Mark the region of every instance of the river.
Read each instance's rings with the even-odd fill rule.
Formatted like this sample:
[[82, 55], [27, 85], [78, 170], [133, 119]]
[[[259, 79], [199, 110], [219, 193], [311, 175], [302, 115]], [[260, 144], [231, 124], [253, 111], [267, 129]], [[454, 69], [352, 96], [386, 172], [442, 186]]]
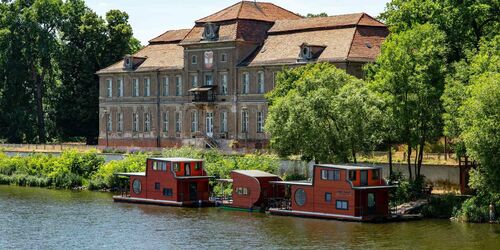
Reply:
[[144, 249], [213, 248], [246, 248], [287, 249], [294, 248], [309, 249], [314, 248], [383, 249], [500, 249], [500, 225], [456, 223], [445, 220], [427, 220], [399, 223], [375, 224], [274, 216], [258, 213], [228, 211], [217, 208], [182, 208], [116, 203], [112, 201], [111, 194], [85, 191], [54, 190], [0, 185], [0, 249]]

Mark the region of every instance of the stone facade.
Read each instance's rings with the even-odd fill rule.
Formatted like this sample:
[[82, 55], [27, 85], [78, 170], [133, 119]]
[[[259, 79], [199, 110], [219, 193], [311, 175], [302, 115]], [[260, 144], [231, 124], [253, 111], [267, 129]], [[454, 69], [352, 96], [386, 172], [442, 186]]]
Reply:
[[[204, 147], [208, 145], [224, 148], [239, 147], [262, 148], [268, 144], [269, 136], [263, 130], [264, 122], [267, 115], [268, 106], [264, 95], [274, 88], [276, 74], [285, 67], [294, 67], [319, 61], [328, 61], [358, 77], [362, 77], [361, 67], [365, 63], [372, 60], [380, 48], [380, 43], [387, 34], [387, 29], [379, 23], [372, 26], [363, 26], [361, 32], [356, 29], [363, 18], [372, 18], [364, 14], [354, 14], [357, 21], [329, 28], [340, 29], [344, 26], [354, 30], [343, 38], [339, 47], [349, 47], [348, 51], [334, 59], [312, 58], [308, 61], [299, 61], [300, 48], [290, 44], [290, 49], [296, 50], [295, 59], [283, 58], [288, 61], [270, 60], [260, 60], [259, 56], [280, 57], [281, 51], [275, 51], [276, 55], [269, 55], [267, 41], [273, 41], [269, 38], [285, 39], [298, 32], [288, 30], [271, 33], [272, 27], [280, 20], [301, 22], [302, 18], [292, 13], [268, 3], [241, 2], [211, 16], [198, 20], [194, 28], [186, 30], [169, 31], [150, 41], [149, 45], [134, 55], [98, 72], [100, 79], [100, 125], [99, 144], [111, 146], [162, 147], [189, 145]], [[370, 46], [378, 46], [377, 51], [369, 50], [369, 57], [365, 58], [357, 56], [357, 60], [349, 60], [350, 48], [356, 36], [361, 37], [366, 33], [370, 33]], [[265, 18], [251, 13], [253, 8], [264, 9], [273, 13], [266, 13]], [[206, 33], [216, 24], [216, 38], [208, 39]], [[319, 29], [307, 27], [299, 32], [303, 33]], [[295, 40], [295, 44], [303, 44], [309, 41]], [[332, 54], [326, 46], [324, 54]], [[339, 19], [338, 15], [329, 19]], [[363, 32], [366, 28], [371, 32]]]

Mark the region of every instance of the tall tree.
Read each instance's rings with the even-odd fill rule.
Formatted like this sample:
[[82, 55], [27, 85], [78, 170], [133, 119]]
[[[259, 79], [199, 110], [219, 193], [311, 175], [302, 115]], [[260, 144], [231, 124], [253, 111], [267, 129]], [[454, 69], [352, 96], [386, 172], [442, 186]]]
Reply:
[[445, 34], [434, 25], [428, 24], [421, 25], [417, 24], [412, 29], [390, 35], [383, 45], [381, 54], [370, 71], [375, 74], [369, 76], [371, 89], [386, 99], [387, 107], [386, 111], [391, 119], [389, 126], [400, 137], [396, 139], [407, 145], [407, 163], [410, 179], [412, 179], [412, 150], [415, 149], [414, 171], [416, 177], [420, 176], [424, 147], [426, 142], [434, 140], [441, 135], [442, 123], [441, 117], [442, 113], [442, 106], [440, 100], [444, 86], [444, 75], [446, 71], [446, 55]]
[[282, 155], [290, 155], [297, 154], [308, 160], [315, 160], [323, 162], [356, 162], [356, 152], [372, 150], [374, 145], [380, 142], [379, 128], [381, 112], [378, 108], [379, 103], [375, 97], [366, 87], [363, 81], [352, 76], [330, 64], [320, 64], [310, 65], [283, 71], [278, 75], [276, 87], [267, 96], [270, 103], [268, 117], [266, 121], [266, 131], [271, 133], [271, 146]]

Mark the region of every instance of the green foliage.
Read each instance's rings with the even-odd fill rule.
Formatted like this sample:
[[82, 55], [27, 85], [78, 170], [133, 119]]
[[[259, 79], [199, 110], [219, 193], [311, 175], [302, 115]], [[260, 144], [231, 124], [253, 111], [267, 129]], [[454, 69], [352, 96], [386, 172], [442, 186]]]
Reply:
[[144, 154], [129, 154], [122, 160], [117, 160], [111, 161], [100, 167], [91, 177], [89, 184], [89, 189], [94, 190], [98, 190], [109, 189], [114, 188], [120, 186], [120, 181], [119, 177], [114, 174], [118, 173], [139, 172], [144, 172], [148, 155]]
[[328, 17], [328, 14], [324, 12], [317, 14], [308, 13], [305, 17], [308, 18], [323, 17]]
[[4, 154], [0, 154], [0, 182], [3, 184], [13, 184], [23, 186], [51, 187], [64, 188], [74, 188], [82, 186], [85, 180], [89, 178], [105, 161], [101, 156], [98, 156], [96, 151], [92, 151], [84, 153], [80, 153], [76, 151], [65, 151], [60, 156], [56, 156], [41, 154], [34, 154], [26, 157], [21, 156], [9, 157]]
[[95, 72], [121, 59], [123, 55], [137, 51], [141, 45], [132, 35], [132, 29], [128, 22], [128, 14], [117, 10], [108, 12], [105, 20], [89, 9], [83, 0], [31, 0], [0, 1], [0, 114], [0, 138], [4, 138], [11, 143], [41, 143], [59, 138], [86, 137], [88, 143], [94, 143], [98, 132], [98, 78]]
[[463, 203], [461, 208], [455, 214], [455, 219], [466, 222], [489, 222], [489, 205], [492, 204], [494, 205], [496, 213], [496, 218], [497, 222], [500, 222], [499, 214], [500, 208], [500, 194], [488, 195], [481, 195], [474, 196], [468, 199]]
[[438, 196], [430, 196], [429, 203], [422, 208], [422, 214], [427, 217], [438, 218], [444, 218], [448, 219], [455, 215], [458, 211], [464, 202], [464, 197], [452, 195], [451, 193], [446, 195]]
[[391, 198], [390, 202], [391, 206], [399, 205], [407, 202], [414, 201], [418, 199], [425, 198], [425, 195], [421, 192], [425, 186], [425, 179], [422, 175], [421, 177], [414, 180], [410, 181], [404, 178], [400, 172], [395, 172], [390, 178], [390, 183], [396, 184], [397, 188], [391, 190]]
[[356, 153], [360, 151], [368, 151], [373, 149], [376, 144], [380, 143], [381, 119], [382, 114], [379, 108], [381, 101], [366, 88], [364, 82], [327, 63], [318, 63], [282, 71], [278, 74], [275, 87], [267, 96], [270, 106], [265, 130], [272, 135], [271, 146], [282, 156], [299, 155], [308, 160], [314, 159], [324, 162], [343, 162], [356, 161]]

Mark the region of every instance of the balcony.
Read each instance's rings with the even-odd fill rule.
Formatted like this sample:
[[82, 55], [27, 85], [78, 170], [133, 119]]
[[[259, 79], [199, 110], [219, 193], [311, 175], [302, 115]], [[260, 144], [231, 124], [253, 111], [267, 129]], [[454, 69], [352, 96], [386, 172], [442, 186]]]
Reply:
[[205, 85], [207, 86], [197, 87], [189, 90], [190, 94], [191, 92], [193, 97], [192, 102], [195, 103], [201, 103], [199, 104], [208, 103], [214, 103], [216, 100], [217, 86], [213, 85]]

